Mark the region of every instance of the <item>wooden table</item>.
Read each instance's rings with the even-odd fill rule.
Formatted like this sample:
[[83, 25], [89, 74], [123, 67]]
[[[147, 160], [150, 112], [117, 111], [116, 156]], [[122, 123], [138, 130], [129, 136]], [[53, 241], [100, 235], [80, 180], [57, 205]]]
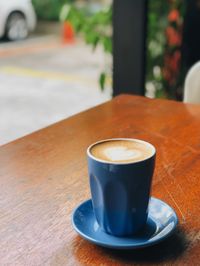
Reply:
[[[183, 265], [200, 265], [200, 133], [200, 106], [187, 104], [164, 100], [153, 100], [142, 97], [124, 95], [120, 96], [109, 102], [79, 114], [6, 145], [0, 147], [0, 265], [106, 265], [131, 265], [144, 264]], [[110, 250], [96, 246], [80, 238], [73, 229], [71, 223], [71, 212], [81, 202], [90, 197], [85, 152], [88, 145], [98, 140], [112, 137], [120, 137], [141, 138], [154, 144], [158, 150], [156, 171], [154, 177], [152, 194], [170, 204], [176, 211], [180, 222], [175, 234], [159, 245], [136, 251], [120, 251]]]

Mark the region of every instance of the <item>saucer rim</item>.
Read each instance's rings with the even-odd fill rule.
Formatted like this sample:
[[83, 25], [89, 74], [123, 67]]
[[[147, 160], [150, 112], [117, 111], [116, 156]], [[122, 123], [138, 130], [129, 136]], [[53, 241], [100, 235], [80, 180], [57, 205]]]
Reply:
[[[86, 240], [92, 243], [106, 248], [115, 249], [139, 249], [151, 246], [156, 244], [159, 243], [167, 238], [171, 235], [172, 235], [175, 230], [177, 226], [179, 221], [177, 215], [175, 211], [169, 204], [162, 200], [155, 197], [150, 197], [150, 199], [153, 199], [160, 202], [161, 204], [165, 204], [168, 208], [170, 208], [173, 213], [174, 220], [174, 224], [170, 231], [165, 234], [158, 239], [147, 241], [142, 242], [144, 243], [136, 244], [132, 243], [116, 244], [108, 244], [95, 239], [95, 238], [88, 235], [87, 235], [78, 229], [74, 221], [76, 213], [82, 205], [84, 205], [88, 203], [88, 202], [92, 202], [91, 198], [82, 202], [73, 210], [72, 217], [71, 221], [74, 229], [78, 234]], [[123, 239], [127, 238], [130, 239], [130, 237], [120, 237], [114, 236], [110, 236], [113, 237]], [[109, 236], [110, 235], [103, 231], [101, 231], [105, 234]], [[165, 226], [162, 230], [166, 228]], [[134, 237], [132, 236], [131, 236], [132, 239]]]

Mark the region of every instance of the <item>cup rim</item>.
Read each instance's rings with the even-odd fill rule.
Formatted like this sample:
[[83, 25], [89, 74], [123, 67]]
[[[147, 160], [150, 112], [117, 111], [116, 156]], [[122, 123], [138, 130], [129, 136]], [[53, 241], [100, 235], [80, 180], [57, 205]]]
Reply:
[[[151, 158], [156, 155], [156, 150], [155, 146], [148, 142], [144, 140], [133, 138], [108, 138], [110, 139], [106, 139], [100, 140], [96, 142], [91, 144], [87, 149], [87, 153], [88, 157], [89, 157], [94, 160], [98, 162], [117, 165], [122, 165], [135, 164], [143, 162], [150, 159]], [[134, 141], [140, 143], [142, 143], [148, 146], [152, 149], [152, 154], [148, 157], [144, 159], [139, 160], [134, 162], [116, 162], [108, 161], [97, 158], [91, 154], [90, 149], [97, 144], [109, 141], [113, 141], [114, 140], [121, 140]]]

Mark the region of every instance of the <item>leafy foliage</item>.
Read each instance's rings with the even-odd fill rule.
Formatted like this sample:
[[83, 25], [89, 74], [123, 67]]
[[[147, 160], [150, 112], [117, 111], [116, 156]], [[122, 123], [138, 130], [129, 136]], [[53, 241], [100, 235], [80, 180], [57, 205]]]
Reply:
[[[87, 44], [91, 45], [94, 49], [98, 46], [102, 47], [105, 53], [110, 54], [112, 53], [112, 30], [111, 26], [112, 16], [112, 8], [111, 6], [95, 13], [90, 12], [87, 8], [81, 7], [83, 8], [78, 8], [74, 5], [71, 5], [66, 16], [66, 20], [70, 21], [74, 28], [76, 32], [81, 34]], [[99, 83], [101, 90], [104, 90], [107, 77], [106, 70], [100, 74], [99, 79]]]
[[154, 88], [155, 96], [160, 97], [180, 99], [181, 88], [183, 82], [183, 78], [180, 65], [181, 61], [181, 55], [182, 33], [183, 17], [185, 10], [184, 0], [178, 0], [158, 1], [150, 0], [149, 3], [148, 26], [147, 52], [147, 66], [146, 77], [147, 85], [151, 84]]
[[[165, 1], [153, 0], [149, 0], [148, 24], [147, 47], [146, 87], [146, 94], [150, 97], [158, 97], [177, 98], [177, 92], [181, 84], [180, 62], [181, 60], [180, 54], [182, 25], [184, 10], [184, 0], [169, 0]], [[112, 54], [112, 32], [111, 28], [112, 20], [112, 6], [94, 13], [90, 13], [87, 7], [78, 8], [74, 3], [70, 7], [66, 16], [66, 19], [70, 21], [74, 27], [75, 31], [82, 34], [86, 42], [96, 48], [96, 46], [102, 46], [105, 52], [105, 53]], [[104, 88], [107, 76], [106, 75], [106, 71], [100, 74], [99, 83], [102, 91]]]
[[58, 20], [61, 9], [64, 4], [72, 2], [73, 1], [67, 0], [32, 0], [33, 5], [35, 9], [37, 15], [39, 19], [50, 20]]
[[99, 77], [99, 82], [101, 90], [103, 90], [105, 85], [106, 78], [106, 74], [103, 72], [102, 72]]
[[73, 5], [72, 5], [66, 18], [68, 20], [71, 22], [74, 28], [77, 33], [82, 33], [83, 36], [86, 42], [86, 43], [91, 44], [94, 48], [98, 45], [102, 45], [106, 53], [112, 53], [111, 27], [112, 12], [112, 8], [110, 6], [108, 9], [102, 10], [96, 13], [92, 14], [88, 13], [88, 10], [84, 8], [80, 9], [77, 8]]

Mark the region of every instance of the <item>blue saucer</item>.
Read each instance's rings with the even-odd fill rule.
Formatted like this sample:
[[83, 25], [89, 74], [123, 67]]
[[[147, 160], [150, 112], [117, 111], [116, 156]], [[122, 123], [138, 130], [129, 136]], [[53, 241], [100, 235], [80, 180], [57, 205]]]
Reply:
[[162, 201], [158, 199], [151, 197], [149, 205], [149, 214], [148, 218], [147, 223], [143, 230], [133, 236], [125, 237], [118, 237], [108, 234], [101, 230], [95, 218], [93, 211], [92, 203], [91, 199], [84, 202], [77, 207], [74, 211], [72, 219], [73, 226], [77, 233], [87, 240], [95, 244], [106, 247], [110, 248], [119, 249], [133, 249], [140, 248], [152, 245], [157, 243], [169, 236], [174, 230], [178, 222], [178, 219], [175, 212], [169, 205]]

